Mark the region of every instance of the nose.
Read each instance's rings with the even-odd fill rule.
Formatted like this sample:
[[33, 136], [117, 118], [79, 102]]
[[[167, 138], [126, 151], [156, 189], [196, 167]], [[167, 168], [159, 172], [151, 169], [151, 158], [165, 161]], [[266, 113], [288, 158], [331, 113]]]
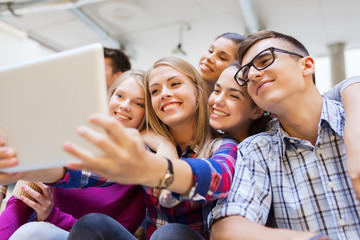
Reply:
[[264, 70], [258, 70], [253, 66], [252, 65], [248, 71], [248, 75], [247, 77], [250, 83], [251, 82], [255, 82], [262, 78], [263, 74], [264, 74]]
[[226, 105], [225, 104], [225, 93], [223, 92], [221, 93], [215, 97], [214, 101], [215, 105], [222, 106]]
[[213, 62], [214, 60], [214, 52], [210, 53], [211, 52], [207, 52], [206, 54], [205, 52], [205, 59], [209, 62]]
[[130, 112], [131, 107], [130, 100], [131, 99], [126, 99], [120, 103], [120, 109], [127, 112]]
[[171, 96], [171, 92], [170, 94], [171, 91], [165, 87], [164, 87], [161, 92], [161, 99], [165, 99]]

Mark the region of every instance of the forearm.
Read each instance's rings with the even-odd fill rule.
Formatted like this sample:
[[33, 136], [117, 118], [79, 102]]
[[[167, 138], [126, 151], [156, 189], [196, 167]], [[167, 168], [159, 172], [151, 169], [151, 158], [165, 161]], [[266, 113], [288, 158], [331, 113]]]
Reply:
[[347, 157], [347, 168], [348, 172], [353, 184], [353, 187], [358, 199], [360, 199], [360, 150], [358, 142], [358, 138], [360, 135], [360, 128], [359, 124], [360, 120], [360, 112], [358, 109], [357, 103], [360, 101], [360, 84], [358, 83], [345, 88], [342, 95], [342, 100], [346, 114], [344, 134], [344, 140]]
[[345, 129], [344, 138], [347, 155], [348, 157], [360, 153], [360, 149], [356, 147], [356, 143], [360, 134], [360, 129], [359, 125], [360, 119], [360, 113], [357, 103], [360, 102], [360, 83], [356, 83], [346, 88], [343, 92], [342, 96], [342, 100], [346, 115], [345, 125]]
[[300, 232], [291, 230], [283, 229], [275, 229], [266, 227], [240, 216], [231, 216], [216, 220], [212, 227], [210, 235], [212, 240], [243, 240], [241, 239], [247, 240], [251, 239], [252, 240], [268, 240], [266, 239], [272, 240], [276, 239], [281, 240], [281, 239], [288, 240], [300, 240], [302, 239], [307, 240], [316, 235], [318, 233], [306, 232]]
[[58, 181], [62, 179], [64, 176], [66, 170], [62, 167], [58, 167], [60, 168], [56, 168], [40, 170], [25, 172], [22, 174], [21, 179], [32, 181], [40, 181], [46, 183], [53, 183]]

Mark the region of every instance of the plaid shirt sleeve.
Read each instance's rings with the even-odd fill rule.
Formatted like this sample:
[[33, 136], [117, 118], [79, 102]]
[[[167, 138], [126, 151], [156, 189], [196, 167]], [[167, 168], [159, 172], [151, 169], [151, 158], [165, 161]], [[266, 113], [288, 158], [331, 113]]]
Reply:
[[208, 200], [213, 200], [226, 197], [230, 189], [234, 172], [236, 157], [236, 153], [237, 141], [231, 138], [222, 139], [219, 147], [215, 153], [209, 158], [186, 158], [182, 160], [186, 161], [192, 169], [194, 178], [194, 185], [189, 194], [185, 196], [183, 195], [179, 196], [175, 194], [174, 195], [182, 200], [190, 199], [195, 201]]
[[[218, 201], [217, 205], [211, 212], [208, 217], [209, 223], [210, 227], [216, 219], [233, 215], [239, 215], [258, 223], [265, 224], [267, 220], [270, 209], [272, 196], [271, 193], [271, 185], [267, 167], [260, 159], [268, 159], [272, 157], [266, 156], [268, 145], [261, 141], [246, 146], [240, 144], [237, 159], [234, 180], [229, 194], [227, 198]], [[250, 152], [246, 151], [248, 148]]]
[[95, 174], [88, 171], [82, 170], [83, 171], [67, 169], [66, 174], [65, 172], [64, 178], [55, 183], [51, 184], [50, 185], [50, 186], [66, 188], [78, 188], [97, 187], [105, 187], [114, 184], [114, 183], [107, 179]]

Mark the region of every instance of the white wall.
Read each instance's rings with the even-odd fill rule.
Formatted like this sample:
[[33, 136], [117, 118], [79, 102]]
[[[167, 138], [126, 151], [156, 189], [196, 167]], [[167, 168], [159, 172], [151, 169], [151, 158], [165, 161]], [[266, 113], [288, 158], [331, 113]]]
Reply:
[[40, 44], [26, 37], [26, 33], [13, 28], [1, 22], [0, 23], [0, 68], [7, 65], [11, 65], [28, 61], [53, 53], [53, 51], [40, 45]]
[[[316, 84], [320, 92], [322, 93], [326, 91], [331, 88], [331, 80], [330, 61], [329, 57], [321, 57], [319, 58], [315, 58], [316, 78]], [[356, 75], [360, 75], [360, 61], [359, 63], [360, 55], [360, 49], [347, 49], [349, 50], [345, 50], [345, 71], [346, 77], [351, 77]]]

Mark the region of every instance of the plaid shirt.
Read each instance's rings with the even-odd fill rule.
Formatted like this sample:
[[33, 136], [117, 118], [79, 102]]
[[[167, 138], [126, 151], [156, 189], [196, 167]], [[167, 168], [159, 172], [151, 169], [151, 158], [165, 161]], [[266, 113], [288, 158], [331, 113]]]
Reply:
[[[168, 223], [180, 223], [188, 225], [194, 230], [201, 234], [205, 239], [209, 239], [209, 230], [207, 222], [207, 216], [216, 203], [216, 199], [226, 197], [229, 192], [234, 172], [237, 148], [237, 141], [231, 138], [222, 139], [219, 147], [211, 157], [207, 159], [203, 158], [190, 158], [194, 156], [194, 151], [188, 147], [183, 153], [179, 152], [179, 157], [188, 162], [193, 170], [194, 180], [195, 185], [188, 196], [182, 196], [174, 194], [174, 196], [182, 200], [180, 204], [172, 208], [161, 207], [158, 199], [153, 193], [151, 188], [144, 187], [146, 194], [146, 200], [147, 214], [146, 219], [147, 239], [149, 239], [153, 232], [159, 227]], [[68, 170], [63, 179], [53, 185], [68, 188], [73, 188], [97, 186], [103, 186], [111, 183], [95, 174], [85, 171]]]
[[344, 128], [345, 114], [341, 104], [331, 100], [323, 99], [321, 118], [318, 127], [318, 136], [315, 147], [308, 141], [290, 137], [281, 127], [276, 119], [268, 131], [246, 139], [238, 146], [238, 157], [233, 184], [227, 199], [221, 200], [208, 216], [211, 225], [215, 219], [232, 215], [241, 215], [253, 221], [265, 225], [268, 219], [275, 227], [303, 231], [321, 232], [328, 235], [333, 239], [360, 239], [360, 203], [356, 199], [349, 176], [346, 171], [346, 156], [344, 142]]

